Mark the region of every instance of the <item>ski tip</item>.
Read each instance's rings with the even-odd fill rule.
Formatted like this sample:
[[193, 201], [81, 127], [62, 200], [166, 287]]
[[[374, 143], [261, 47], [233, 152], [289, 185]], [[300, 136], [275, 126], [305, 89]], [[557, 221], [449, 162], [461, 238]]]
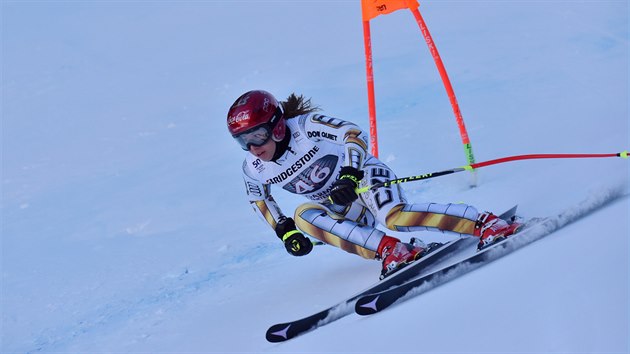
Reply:
[[279, 324], [271, 327], [267, 330], [266, 335], [266, 340], [272, 343], [276, 343], [285, 341], [292, 338], [289, 334], [289, 330], [292, 324]]
[[364, 316], [373, 314], [379, 311], [377, 304], [380, 296], [372, 296], [368, 295], [359, 299], [355, 305], [355, 312], [359, 315]]
[[505, 220], [505, 219], [509, 219], [511, 216], [515, 215], [518, 207], [518, 205], [514, 205], [513, 207], [499, 215], [498, 217]]

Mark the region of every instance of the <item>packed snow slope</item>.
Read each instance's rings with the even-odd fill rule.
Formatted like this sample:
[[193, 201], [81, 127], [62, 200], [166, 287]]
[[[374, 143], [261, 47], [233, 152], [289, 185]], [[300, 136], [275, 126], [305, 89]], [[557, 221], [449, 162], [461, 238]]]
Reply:
[[[267, 89], [282, 98], [294, 91], [312, 98], [326, 113], [368, 127], [364, 52], [359, 1], [2, 1], [2, 177], [1, 346], [2, 353], [174, 353], [183, 352], [226, 353], [421, 353], [508, 353], [629, 352], [628, 160], [618, 159], [539, 160], [508, 163], [478, 170], [478, 187], [470, 188], [471, 175], [465, 173], [404, 185], [411, 202], [465, 202], [497, 213], [517, 203], [523, 217], [551, 215], [614, 195], [614, 201], [557, 232], [468, 275], [372, 317], [349, 316], [282, 345], [265, 342], [264, 333], [270, 325], [311, 315], [376, 282], [381, 265], [324, 245], [303, 258], [290, 257], [272, 231], [255, 216], [245, 198], [240, 172], [244, 153], [225, 131], [225, 112], [237, 96], [250, 89]], [[519, 153], [610, 153], [628, 149], [628, 1], [424, 1], [420, 7], [451, 77], [478, 162]], [[371, 21], [380, 155], [402, 177], [460, 166], [466, 163], [458, 130], [442, 82], [410, 11], [400, 11]], [[303, 200], [276, 190], [275, 197], [288, 215]], [[439, 233], [414, 234], [428, 241], [449, 239]]]

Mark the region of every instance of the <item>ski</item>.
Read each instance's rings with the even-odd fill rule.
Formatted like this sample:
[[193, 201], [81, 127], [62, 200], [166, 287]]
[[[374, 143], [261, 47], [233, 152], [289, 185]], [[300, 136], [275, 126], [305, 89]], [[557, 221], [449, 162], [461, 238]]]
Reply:
[[269, 328], [266, 333], [266, 339], [270, 342], [282, 342], [293, 338], [336, 320], [341, 318], [353, 312], [353, 303], [360, 297], [368, 294], [377, 293], [398, 285], [423, 273], [424, 268], [437, 263], [464, 247], [466, 243], [461, 238], [441, 245], [436, 249], [414, 262], [366, 289], [358, 294], [351, 297], [333, 306], [312, 315], [293, 321], [274, 325]]
[[478, 252], [462, 260], [427, 275], [419, 276], [403, 284], [375, 294], [368, 294], [361, 297], [355, 302], [355, 313], [365, 316], [379, 312], [398, 302], [401, 302], [426, 292], [493, 261], [526, 245], [552, 233], [616, 199], [616, 196], [612, 198], [595, 203], [570, 209], [553, 217], [533, 219], [527, 222], [520, 231], [504, 240], [485, 248]]

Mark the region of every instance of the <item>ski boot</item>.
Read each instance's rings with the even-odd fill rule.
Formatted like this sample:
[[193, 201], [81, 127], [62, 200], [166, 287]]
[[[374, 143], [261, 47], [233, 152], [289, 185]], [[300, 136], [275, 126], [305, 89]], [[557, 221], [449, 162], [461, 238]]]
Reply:
[[412, 238], [411, 243], [402, 243], [399, 239], [385, 235], [378, 246], [377, 255], [377, 259], [382, 259], [382, 263], [383, 265], [380, 277], [381, 280], [403, 268], [407, 265], [419, 259], [425, 254], [428, 249], [429, 248], [417, 239]]
[[484, 212], [479, 215], [475, 225], [474, 236], [479, 237], [479, 242], [477, 247], [478, 251], [483, 249], [491, 245], [502, 241], [511, 235], [517, 232], [522, 225], [521, 223], [515, 222], [509, 223], [493, 214], [488, 212]]

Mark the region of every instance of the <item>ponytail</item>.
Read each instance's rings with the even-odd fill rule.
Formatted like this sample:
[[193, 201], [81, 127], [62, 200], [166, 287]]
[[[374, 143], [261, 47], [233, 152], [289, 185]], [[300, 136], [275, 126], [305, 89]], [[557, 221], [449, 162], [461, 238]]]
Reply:
[[291, 93], [285, 101], [279, 102], [282, 106], [284, 113], [284, 118], [289, 119], [301, 115], [310, 113], [315, 111], [319, 111], [321, 109], [317, 106], [311, 106], [311, 98], [307, 99], [302, 95], [297, 96], [295, 93]]

